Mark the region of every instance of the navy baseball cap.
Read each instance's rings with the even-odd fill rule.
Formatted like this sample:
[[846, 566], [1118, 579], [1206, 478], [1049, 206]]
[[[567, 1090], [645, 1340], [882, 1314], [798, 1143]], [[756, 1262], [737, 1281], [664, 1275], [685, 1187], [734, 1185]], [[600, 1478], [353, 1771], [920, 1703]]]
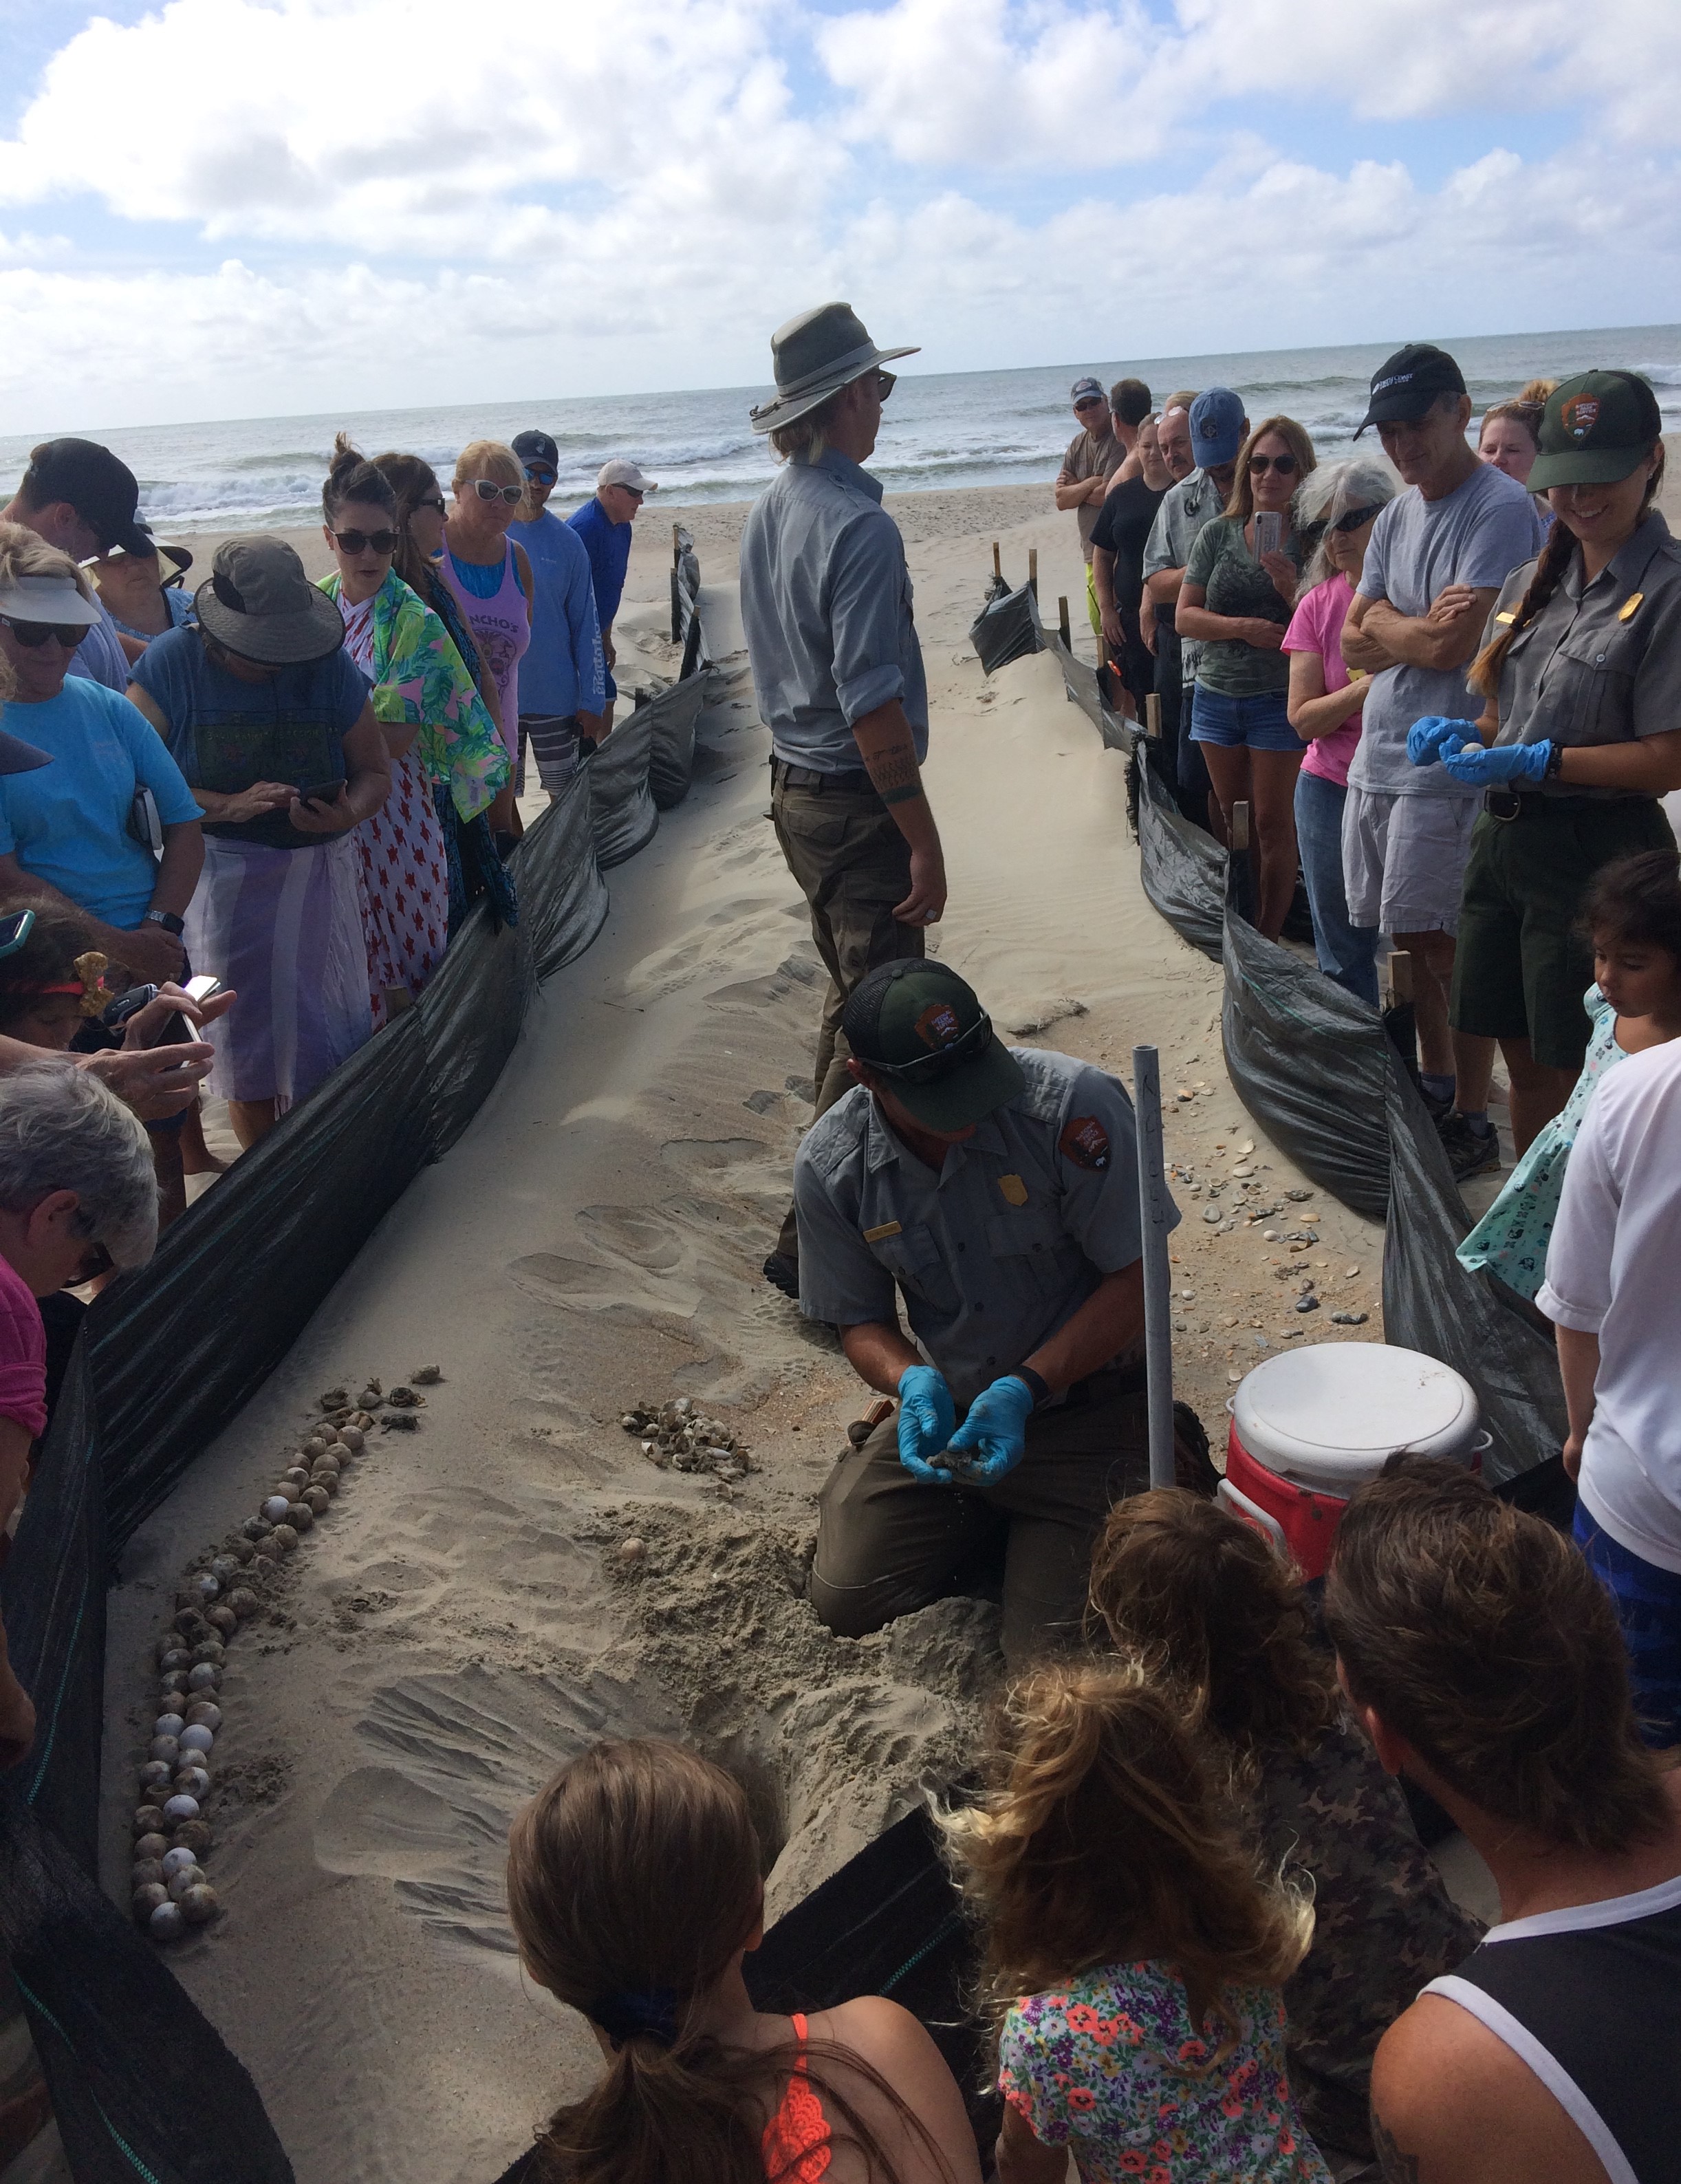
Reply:
[[511, 441], [512, 450], [524, 465], [537, 463], [559, 471], [559, 456], [556, 443], [549, 435], [535, 429], [520, 432]]
[[1200, 394], [1191, 407], [1190, 418], [1193, 458], [1198, 466], [1205, 471], [1231, 464], [1236, 460], [1244, 437], [1246, 421], [1244, 399], [1229, 389], [1216, 386]]
[[1439, 394], [1467, 393], [1461, 368], [1449, 354], [1432, 344], [1408, 344], [1381, 364], [1371, 380], [1367, 411], [1353, 437], [1357, 439], [1368, 427], [1387, 422], [1417, 421], [1428, 415]]
[[1107, 406], [1108, 397], [1102, 384], [1096, 377], [1088, 376], [1077, 380], [1071, 390], [1071, 399], [1077, 407], [1083, 402], [1094, 398], [1100, 400]]

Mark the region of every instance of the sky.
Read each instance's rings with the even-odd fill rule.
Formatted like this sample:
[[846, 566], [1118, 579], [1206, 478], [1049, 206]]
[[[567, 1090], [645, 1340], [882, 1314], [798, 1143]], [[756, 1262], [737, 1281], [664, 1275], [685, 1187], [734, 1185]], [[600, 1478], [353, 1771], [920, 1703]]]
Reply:
[[0, 432], [765, 382], [771, 330], [810, 304], [844, 296], [883, 345], [921, 342], [916, 370], [999, 369], [1096, 354], [1138, 357], [1681, 320], [1681, 5], [1664, 0], [889, 0], [882, 6], [740, 0], [180, 0], [92, 14], [75, 0], [0, 1]]

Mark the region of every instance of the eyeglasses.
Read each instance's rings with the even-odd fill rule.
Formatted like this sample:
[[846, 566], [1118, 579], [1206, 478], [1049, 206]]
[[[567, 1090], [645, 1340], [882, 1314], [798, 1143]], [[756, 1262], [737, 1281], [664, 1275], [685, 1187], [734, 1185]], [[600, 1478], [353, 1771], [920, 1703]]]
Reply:
[[524, 487], [499, 486], [490, 481], [481, 478], [473, 481], [474, 488], [480, 499], [487, 503], [495, 503], [498, 499], [512, 508], [524, 498]]
[[523, 468], [526, 479], [535, 484], [551, 487], [557, 482], [558, 473], [554, 469], [528, 464]]
[[1256, 454], [1250, 458], [1249, 469], [1251, 475], [1265, 475], [1270, 471], [1275, 471], [1281, 476], [1293, 475], [1298, 468], [1297, 458], [1289, 453], [1276, 457]]
[[1374, 519], [1381, 510], [1383, 504], [1359, 507], [1347, 511], [1329, 526], [1333, 532], [1344, 535], [1353, 532]]
[[370, 533], [353, 529], [333, 532], [335, 543], [342, 551], [353, 556], [370, 549], [376, 554], [382, 556], [393, 554], [399, 541], [399, 534], [395, 529], [385, 528]]
[[20, 646], [32, 649], [42, 648], [54, 639], [65, 649], [73, 649], [81, 643], [87, 634], [87, 625], [60, 625], [24, 620], [0, 615], [0, 623], [8, 629]]
[[923, 1084], [938, 1079], [977, 1060], [988, 1050], [994, 1036], [991, 1018], [983, 1012], [975, 1023], [950, 1044], [905, 1063], [892, 1064], [872, 1059], [868, 1061], [866, 1067], [891, 1078], [913, 1084]]
[[642, 489], [633, 488], [620, 483], [615, 488], [637, 503], [641, 503], [645, 498], [645, 493]]

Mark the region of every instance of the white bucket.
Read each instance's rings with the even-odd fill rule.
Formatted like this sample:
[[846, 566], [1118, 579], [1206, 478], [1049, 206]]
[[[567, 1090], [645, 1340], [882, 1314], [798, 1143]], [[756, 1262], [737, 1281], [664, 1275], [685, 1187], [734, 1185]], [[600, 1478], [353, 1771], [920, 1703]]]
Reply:
[[1230, 1403], [1237, 1437], [1245, 1452], [1274, 1474], [1314, 1491], [1349, 1497], [1377, 1474], [1389, 1455], [1401, 1450], [1473, 1464], [1489, 1438], [1480, 1433], [1478, 1400], [1467, 1382], [1451, 1368], [1424, 1355], [1389, 1345], [1339, 1342], [1311, 1346], [1271, 1357], [1246, 1376]]

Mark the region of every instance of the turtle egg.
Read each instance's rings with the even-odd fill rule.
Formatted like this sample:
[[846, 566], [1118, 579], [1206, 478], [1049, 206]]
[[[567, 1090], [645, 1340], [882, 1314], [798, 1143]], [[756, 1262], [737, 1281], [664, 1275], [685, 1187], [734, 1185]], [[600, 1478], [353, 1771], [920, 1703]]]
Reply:
[[325, 1515], [330, 1504], [330, 1497], [326, 1489], [319, 1485], [304, 1488], [301, 1499], [314, 1518]]
[[[161, 1858], [170, 1847], [170, 1840], [159, 1829], [138, 1836], [133, 1846], [134, 1855], [138, 1858]], [[159, 1817], [160, 1823], [162, 1816], [159, 1812]]]
[[159, 1908], [170, 1906], [167, 1891], [159, 1882], [148, 1881], [136, 1886], [131, 1900], [134, 1916], [142, 1925], [147, 1924]]
[[190, 1663], [190, 1655], [184, 1658], [181, 1666], [161, 1673], [159, 1680], [160, 1695], [165, 1697], [181, 1693], [186, 1689], [187, 1672]]
[[318, 1479], [327, 1474], [336, 1478], [342, 1473], [342, 1459], [339, 1454], [331, 1451], [316, 1459], [312, 1468], [312, 1479]]
[[164, 1802], [164, 1812], [166, 1820], [175, 1823], [198, 1818], [200, 1809], [198, 1799], [184, 1793], [175, 1793]]
[[245, 1519], [242, 1528], [246, 1538], [253, 1542], [265, 1539], [271, 1529], [271, 1521], [265, 1515], [259, 1514]]
[[209, 1573], [225, 1584], [237, 1574], [238, 1565], [231, 1553], [224, 1552], [212, 1558], [209, 1565]]
[[200, 1801], [208, 1796], [210, 1787], [210, 1775], [202, 1765], [184, 1766], [174, 1779], [173, 1788], [180, 1794]]
[[133, 1831], [137, 1838], [161, 1833], [165, 1825], [164, 1814], [158, 1805], [148, 1803], [139, 1808], [134, 1815]]
[[178, 1741], [174, 1735], [160, 1735], [153, 1739], [148, 1750], [148, 1758], [153, 1760], [172, 1763], [178, 1758], [179, 1749]]
[[188, 1691], [195, 1692], [207, 1692], [216, 1688], [220, 1681], [220, 1670], [216, 1663], [200, 1661], [189, 1669], [187, 1675]]
[[213, 1732], [220, 1727], [223, 1718], [222, 1711], [214, 1701], [201, 1699], [193, 1702], [187, 1710], [187, 1726], [203, 1726]]
[[261, 1507], [262, 1517], [271, 1525], [277, 1525], [286, 1521], [288, 1506], [286, 1496], [280, 1494], [275, 1494], [265, 1499]]
[[178, 1847], [167, 1850], [159, 1863], [162, 1877], [167, 1881], [181, 1871], [195, 1867], [198, 1862], [195, 1853], [191, 1849]]
[[239, 1569], [250, 1563], [255, 1552], [252, 1540], [240, 1536], [233, 1543], [231, 1557], [235, 1566], [234, 1575], [237, 1575]]
[[303, 1445], [303, 1453], [307, 1457], [313, 1457], [324, 1452], [330, 1445], [330, 1435], [319, 1430], [311, 1434]]
[[247, 1586], [238, 1586], [228, 1596], [227, 1607], [237, 1620], [244, 1620], [255, 1613], [259, 1604], [259, 1596]]
[[[324, 1468], [318, 1469], [312, 1479], [310, 1488], [305, 1490], [305, 1498], [314, 1507], [314, 1497], [318, 1492], [325, 1499], [336, 1496], [340, 1485], [340, 1476], [337, 1467], [330, 1469]], [[325, 1513], [318, 1510], [317, 1513]]]
[[278, 1565], [274, 1556], [265, 1552], [255, 1557], [248, 1574], [255, 1581], [263, 1581], [273, 1574]]
[[185, 1919], [178, 1904], [166, 1900], [152, 1911], [147, 1922], [148, 1933], [157, 1942], [168, 1942], [178, 1938], [185, 1928]]
[[208, 1753], [214, 1747], [214, 1734], [209, 1728], [202, 1724], [195, 1724], [183, 1730], [179, 1742], [182, 1752], [192, 1750]]
[[209, 1847], [213, 1840], [212, 1830], [203, 1819], [183, 1823], [175, 1829], [170, 1847], [189, 1848], [196, 1857]]
[[155, 1858], [136, 1859], [131, 1870], [131, 1886], [135, 1888], [161, 1884], [164, 1878], [164, 1871], [161, 1860]]
[[299, 1490], [308, 1485], [309, 1474], [307, 1465], [300, 1462], [286, 1470], [277, 1485], [277, 1490], [288, 1487]]
[[154, 1722], [153, 1733], [155, 1736], [179, 1736], [185, 1724], [183, 1716], [173, 1711], [166, 1711], [159, 1715]]
[[190, 1588], [206, 1603], [219, 1598], [221, 1589], [220, 1580], [209, 1570], [195, 1574], [190, 1581]]
[[208, 1923], [215, 1916], [220, 1908], [214, 1892], [207, 1881], [201, 1880], [184, 1892], [180, 1900], [180, 1908], [188, 1925], [199, 1925]]
[[191, 1666], [191, 1654], [181, 1642], [179, 1634], [170, 1633], [159, 1641], [158, 1664], [161, 1674]]
[[337, 1443], [353, 1455], [359, 1453], [365, 1446], [365, 1437], [363, 1432], [354, 1425], [344, 1425], [338, 1429]]
[[138, 1779], [142, 1791], [153, 1791], [159, 1789], [169, 1784], [172, 1778], [172, 1769], [169, 1761], [153, 1760], [147, 1763], [139, 1769]]
[[225, 1663], [225, 1649], [218, 1633], [210, 1630], [194, 1647], [195, 1664], [206, 1664], [220, 1668]]
[[204, 1628], [203, 1618], [201, 1610], [196, 1607], [179, 1610], [174, 1618], [175, 1630], [190, 1643], [195, 1635]]
[[177, 1869], [170, 1877], [165, 1885], [170, 1897], [178, 1903], [190, 1887], [203, 1883], [205, 1877], [201, 1868], [194, 1862]]
[[348, 1390], [341, 1387], [337, 1387], [324, 1393], [318, 1400], [322, 1410], [328, 1412], [344, 1407], [349, 1401]]
[[271, 1536], [273, 1544], [281, 1553], [289, 1552], [297, 1546], [299, 1531], [292, 1522], [276, 1524]]
[[219, 1605], [209, 1611], [208, 1619], [214, 1629], [221, 1634], [224, 1638], [231, 1636], [237, 1627], [238, 1617], [227, 1605]]
[[314, 1513], [308, 1505], [300, 1502], [291, 1504], [287, 1511], [287, 1521], [294, 1531], [300, 1534], [311, 1529], [314, 1519]]

